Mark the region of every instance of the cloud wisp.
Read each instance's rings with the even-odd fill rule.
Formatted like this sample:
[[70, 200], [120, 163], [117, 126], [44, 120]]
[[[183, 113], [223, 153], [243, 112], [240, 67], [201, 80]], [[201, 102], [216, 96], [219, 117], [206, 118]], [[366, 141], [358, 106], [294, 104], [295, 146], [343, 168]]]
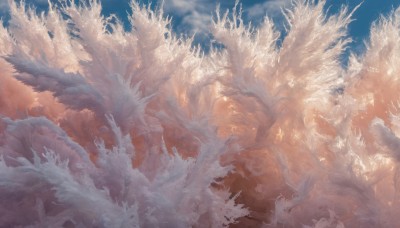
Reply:
[[171, 15], [176, 18], [180, 20], [177, 29], [178, 32], [183, 33], [196, 34], [194, 33], [203, 34], [207, 33], [210, 29], [211, 24], [212, 20], [212, 12], [214, 12], [216, 8], [216, 2], [211, 0], [192, 0], [188, 1], [184, 0], [164, 0], [158, 3], [163, 2], [163, 7], [164, 11], [167, 15]]
[[[242, 4], [246, 5], [242, 12], [245, 23], [251, 22], [257, 25], [261, 23], [266, 16], [275, 19], [278, 23], [277, 29], [283, 29], [284, 18], [281, 10], [286, 7], [288, 7], [292, 4], [290, 0], [270, 0], [263, 3], [258, 3], [250, 5], [245, 2], [223, 1], [219, 3], [211, 0], [192, 0], [188, 1], [184, 0], [160, 0], [159, 4], [163, 3], [163, 8], [165, 13], [173, 17], [176, 24], [175, 29], [177, 32], [187, 35], [191, 35], [196, 34], [203, 44], [207, 42], [212, 35], [210, 32], [212, 25], [213, 19], [215, 19], [217, 7], [218, 5], [220, 7], [218, 13], [223, 14], [228, 10], [231, 12], [234, 11], [238, 11]], [[239, 4], [240, 6], [235, 7], [235, 4]]]
[[291, 6], [291, 4], [292, 0], [271, 0], [261, 3], [257, 3], [250, 7], [246, 9], [244, 13], [250, 18], [253, 19], [262, 18], [266, 16], [270, 17], [274, 17], [278, 16], [282, 14], [282, 10], [290, 6]]

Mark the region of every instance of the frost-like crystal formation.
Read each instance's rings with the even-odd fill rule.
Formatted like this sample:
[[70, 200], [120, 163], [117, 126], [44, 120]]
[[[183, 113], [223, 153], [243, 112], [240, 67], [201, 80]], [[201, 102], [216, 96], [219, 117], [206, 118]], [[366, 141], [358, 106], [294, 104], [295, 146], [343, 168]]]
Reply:
[[171, 32], [169, 19], [160, 11], [155, 12], [132, 1], [131, 31], [125, 31], [118, 19], [101, 16], [101, 4], [93, 0], [86, 4], [63, 1], [51, 6], [47, 13], [38, 15], [23, 4], [10, 3], [11, 19], [7, 28], [0, 26], [0, 226], [5, 227], [221, 227], [364, 227], [400, 227], [400, 166], [400, 9], [373, 24], [366, 51], [361, 56], [350, 55], [348, 66], [344, 67], [341, 59], [350, 39], [345, 35], [353, 13], [344, 8], [338, 14], [329, 17], [324, 14], [324, 0], [317, 3], [301, 0], [295, 0], [290, 9], [284, 10], [288, 26], [283, 41], [269, 18], [256, 28], [245, 26], [239, 10], [224, 14], [216, 13], [210, 31], [223, 48], [212, 49], [207, 55], [191, 45], [192, 40], [180, 38]]

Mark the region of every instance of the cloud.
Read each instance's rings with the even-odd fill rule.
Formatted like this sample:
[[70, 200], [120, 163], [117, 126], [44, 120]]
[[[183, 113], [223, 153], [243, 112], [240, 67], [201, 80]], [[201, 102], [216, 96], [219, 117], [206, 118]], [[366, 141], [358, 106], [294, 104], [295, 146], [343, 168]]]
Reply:
[[192, 12], [192, 11], [196, 11], [196, 6], [197, 8], [199, 7], [198, 4], [192, 4], [194, 3], [198, 3], [198, 1], [196, 0], [189, 1], [181, 0], [165, 0], [164, 3], [164, 10], [167, 12], [173, 12], [176, 14], [181, 14], [181, 15]]
[[212, 20], [212, 13], [216, 7], [216, 2], [209, 0], [164, 0], [164, 12], [169, 15], [176, 17], [180, 20], [179, 25], [177, 28], [178, 32], [183, 32], [187, 33], [189, 31], [190, 34], [199, 33], [207, 33], [210, 24]]
[[[163, 8], [165, 13], [174, 17], [177, 23], [176, 30], [179, 32], [192, 34], [196, 33], [202, 36], [208, 34], [209, 28], [212, 21], [212, 15], [215, 10], [218, 3], [216, 1], [208, 0], [164, 0], [164, 4]], [[283, 18], [281, 14], [281, 9], [290, 5], [292, 0], [269, 0], [261, 3], [252, 4], [242, 1], [239, 3], [243, 4], [243, 13], [245, 21], [252, 21], [253, 24], [258, 24], [266, 15], [279, 20]], [[230, 0], [221, 2], [221, 10], [230, 9], [234, 6], [235, 2], [234, 0]], [[162, 0], [159, 1], [160, 4]]]
[[272, 0], [265, 2], [256, 4], [246, 10], [245, 11], [245, 12], [249, 18], [263, 18], [264, 16], [275, 17], [279, 16], [281, 12], [281, 9], [290, 5], [291, 4], [291, 0]]
[[[9, 5], [8, 0], [0, 0], [0, 15], [2, 15], [8, 12], [9, 10]], [[27, 0], [25, 1], [27, 5], [39, 5], [41, 6], [46, 5], [48, 4], [48, 0]]]

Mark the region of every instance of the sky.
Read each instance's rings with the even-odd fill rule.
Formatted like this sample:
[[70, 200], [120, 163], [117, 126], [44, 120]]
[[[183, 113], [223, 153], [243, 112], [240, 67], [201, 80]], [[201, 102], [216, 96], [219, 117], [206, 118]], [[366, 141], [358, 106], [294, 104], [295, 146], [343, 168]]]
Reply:
[[[196, 42], [207, 48], [212, 40], [208, 32], [208, 28], [217, 5], [218, 1], [212, 0], [164, 0], [163, 8], [165, 13], [173, 18], [172, 23], [173, 28], [176, 33], [190, 36], [196, 33]], [[368, 37], [371, 23], [379, 18], [379, 15], [386, 15], [391, 11], [400, 6], [400, 0], [326, 0], [326, 6], [328, 14], [337, 13], [341, 6], [346, 5], [351, 9], [362, 3], [353, 16], [354, 21], [349, 25], [349, 35], [353, 40], [350, 46], [350, 50], [357, 53], [361, 53], [364, 47], [364, 42]], [[284, 19], [280, 9], [286, 6], [290, 6], [292, 0], [241, 0], [243, 11], [243, 18], [246, 23], [251, 23], [256, 26], [261, 22], [266, 15], [274, 20], [278, 30], [284, 31]], [[125, 23], [125, 27], [129, 29], [129, 24], [127, 20], [127, 15], [130, 11], [129, 6], [130, 0], [101, 0], [103, 7], [104, 15], [115, 14]], [[28, 4], [33, 5], [40, 11], [46, 10], [47, 6], [47, 0], [25, 0]], [[7, 19], [8, 5], [7, 0], [0, 0], [0, 15], [6, 23]], [[221, 0], [219, 2], [222, 11], [233, 8], [236, 0]], [[162, 0], [138, 0], [145, 5], [151, 2], [153, 8], [161, 5]]]

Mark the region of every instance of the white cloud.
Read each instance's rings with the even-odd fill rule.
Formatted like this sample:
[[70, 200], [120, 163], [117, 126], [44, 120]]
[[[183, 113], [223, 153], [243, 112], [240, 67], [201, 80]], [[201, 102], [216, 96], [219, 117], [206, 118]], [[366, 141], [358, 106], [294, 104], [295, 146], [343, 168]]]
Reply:
[[166, 14], [179, 17], [182, 19], [179, 26], [178, 31], [187, 33], [188, 31], [193, 34], [194, 33], [206, 33], [212, 20], [212, 13], [215, 9], [216, 5], [216, 1], [206, 0], [164, 0], [164, 10]]
[[261, 18], [265, 16], [271, 17], [275, 17], [279, 15], [281, 13], [281, 9], [290, 5], [291, 4], [291, 0], [272, 0], [265, 2], [256, 4], [246, 10], [245, 8], [245, 12], [249, 18]]
[[[9, 10], [9, 5], [8, 0], [0, 0], [0, 16], [8, 12]], [[42, 5], [40, 6], [46, 5], [48, 4], [48, 0], [32, 0], [25, 3], [28, 5]]]
[[[212, 15], [216, 8], [217, 2], [212, 0], [164, 0], [164, 12], [169, 15], [180, 18], [181, 20], [177, 29], [178, 32], [189, 33], [205, 34], [209, 32], [209, 27], [212, 21]], [[242, 0], [243, 6], [243, 12], [246, 17], [246, 19], [254, 22], [261, 21], [263, 17], [267, 15], [270, 17], [277, 18], [281, 17], [281, 9], [290, 5], [292, 0], [269, 0], [262, 3], [258, 3], [251, 6], [246, 6], [245, 0]], [[221, 1], [221, 9], [232, 8], [236, 0], [230, 0], [228, 1]], [[159, 0], [160, 3], [163, 0]]]
[[164, 9], [166, 12], [170, 12], [176, 14], [182, 14], [189, 13], [195, 11], [196, 11], [196, 5], [198, 5], [198, 1], [196, 0], [188, 0], [190, 1], [182, 0], [165, 0], [164, 3]]

